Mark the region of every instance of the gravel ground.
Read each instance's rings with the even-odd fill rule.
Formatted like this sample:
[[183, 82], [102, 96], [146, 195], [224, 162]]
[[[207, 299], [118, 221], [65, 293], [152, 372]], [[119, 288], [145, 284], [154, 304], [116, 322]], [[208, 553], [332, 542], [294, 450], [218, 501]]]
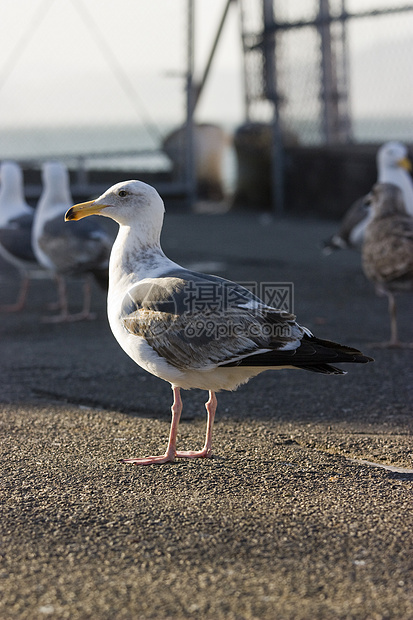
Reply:
[[[172, 214], [166, 220], [162, 243], [167, 254], [182, 264], [246, 283], [294, 282], [294, 308], [300, 322], [321, 336], [359, 347], [376, 358], [375, 364], [349, 366], [347, 376], [322, 376], [304, 372], [282, 371], [264, 373], [234, 393], [219, 394], [213, 458], [147, 467], [128, 466], [117, 462], [119, 458], [161, 452], [166, 444], [170, 420], [171, 391], [169, 385], [141, 370], [122, 352], [108, 329], [103, 291], [94, 290], [94, 307], [98, 316], [95, 322], [53, 325], [40, 322], [56, 292], [48, 279], [32, 283], [28, 309], [17, 315], [1, 315], [0, 401], [2, 470], [0, 602], [0, 620], [25, 619], [173, 620], [194, 618], [221, 620], [413, 619], [412, 402], [413, 350], [374, 350], [370, 344], [390, 336], [386, 300], [378, 299], [360, 271], [360, 255], [348, 251], [324, 258], [316, 245], [334, 230], [334, 224], [310, 220], [271, 221], [251, 215], [216, 216]], [[183, 392], [184, 407], [178, 446], [191, 449], [201, 445], [205, 427], [204, 392]], [[405, 296], [399, 303], [400, 334], [406, 341], [413, 340], [411, 297]], [[16, 273], [1, 264], [1, 303], [12, 302], [17, 290]], [[73, 309], [80, 304], [80, 283], [69, 284]]]

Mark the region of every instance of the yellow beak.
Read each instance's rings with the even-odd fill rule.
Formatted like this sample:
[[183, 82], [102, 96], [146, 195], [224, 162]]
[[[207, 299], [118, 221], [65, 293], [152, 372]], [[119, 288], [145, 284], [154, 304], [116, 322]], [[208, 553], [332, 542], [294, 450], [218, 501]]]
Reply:
[[74, 220], [76, 221], [88, 216], [100, 213], [100, 211], [106, 207], [107, 205], [96, 204], [95, 201], [87, 201], [89, 202], [80, 203], [73, 206], [66, 212], [65, 217], [65, 221], [70, 221]]
[[412, 164], [410, 160], [406, 157], [403, 158], [397, 161], [397, 164], [401, 167], [410, 172], [412, 171]]

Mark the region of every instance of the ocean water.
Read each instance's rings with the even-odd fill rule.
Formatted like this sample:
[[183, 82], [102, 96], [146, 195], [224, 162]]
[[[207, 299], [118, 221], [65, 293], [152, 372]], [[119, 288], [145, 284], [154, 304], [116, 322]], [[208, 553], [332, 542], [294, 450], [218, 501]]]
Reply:
[[374, 118], [356, 119], [353, 123], [353, 129], [355, 137], [358, 142], [383, 142], [391, 140], [397, 140], [409, 144], [413, 144], [413, 101], [412, 103], [412, 115], [407, 117], [383, 118]]
[[[166, 124], [159, 129], [149, 131], [144, 127], [137, 125], [110, 125], [106, 126], [66, 127], [0, 128], [0, 160], [11, 159], [16, 160], [29, 167], [38, 168], [44, 160], [59, 159], [65, 162], [68, 167], [74, 169], [81, 167], [88, 169], [117, 170], [143, 172], [159, 172], [172, 170], [172, 162], [162, 150], [162, 141], [175, 127]], [[225, 192], [232, 193], [236, 185], [237, 167], [235, 153], [229, 141], [223, 157], [223, 180]], [[227, 128], [229, 135], [234, 129]]]
[[0, 160], [9, 159], [14, 159], [32, 164], [46, 160], [59, 158], [65, 160], [68, 164], [76, 165], [76, 160], [81, 159], [85, 162], [86, 166], [109, 168], [118, 167], [123, 168], [138, 165], [146, 169], [167, 169], [170, 164], [168, 159], [161, 151], [162, 138], [167, 135], [172, 127], [164, 126], [159, 134], [155, 129], [148, 131], [144, 126], [134, 125], [95, 126], [0, 128]]
[[[387, 141], [396, 140], [409, 144], [413, 143], [413, 114], [408, 117], [404, 116], [388, 117], [354, 117], [352, 123], [353, 143], [368, 143], [381, 144]], [[301, 143], [305, 146], [317, 145], [322, 143], [322, 137], [320, 123], [315, 119], [303, 119], [297, 118], [292, 120], [288, 127], [299, 139]]]
[[[119, 169], [134, 168], [141, 170], [168, 170], [172, 164], [162, 150], [162, 139], [175, 128], [170, 125], [164, 125], [159, 128], [146, 128], [140, 125], [90, 125], [67, 127], [0, 127], [0, 160], [13, 159], [35, 166], [47, 159], [59, 158], [65, 160], [68, 165], [76, 167], [80, 158], [86, 167]], [[413, 116], [410, 117], [355, 119], [353, 123], [354, 142], [380, 143], [393, 139], [413, 144]], [[297, 122], [291, 129], [297, 134], [303, 145], [312, 145], [321, 142], [316, 123], [302, 120]], [[225, 159], [225, 166], [233, 166], [234, 155], [230, 153]], [[237, 128], [227, 126], [223, 128], [231, 135]]]

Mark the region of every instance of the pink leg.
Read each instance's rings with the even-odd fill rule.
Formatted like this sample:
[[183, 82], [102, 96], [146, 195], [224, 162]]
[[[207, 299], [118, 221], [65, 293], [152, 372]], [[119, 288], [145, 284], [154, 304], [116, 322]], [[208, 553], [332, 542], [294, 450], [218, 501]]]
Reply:
[[83, 300], [83, 308], [81, 312], [77, 314], [73, 314], [68, 316], [67, 320], [70, 321], [89, 320], [93, 320], [96, 318], [96, 314], [90, 312], [91, 305], [92, 283], [92, 278], [91, 274], [88, 274], [85, 279], [84, 283], [83, 292], [84, 297]]
[[87, 276], [84, 283], [83, 298], [83, 308], [80, 313], [72, 314], [69, 313], [65, 279], [61, 276], [57, 274], [56, 279], [58, 285], [59, 301], [58, 303], [61, 310], [60, 314], [49, 317], [44, 317], [43, 322], [53, 323], [70, 322], [85, 320], [93, 320], [96, 315], [90, 312], [91, 298], [91, 275]]
[[58, 297], [57, 308], [60, 308], [60, 314], [48, 317], [43, 317], [42, 322], [49, 323], [53, 323], [64, 322], [68, 314], [68, 305], [66, 289], [66, 285], [64, 277], [57, 275], [55, 277], [57, 285], [58, 293]]
[[[58, 297], [57, 301], [47, 304], [47, 309], [51, 311], [57, 311], [61, 309], [62, 299], [62, 280], [61, 276], [55, 275], [54, 278], [57, 287]], [[64, 293], [64, 300], [66, 304], [66, 296]], [[64, 284], [63, 282], [63, 286], [64, 288]]]
[[212, 432], [213, 426], [217, 405], [217, 401], [215, 393], [210, 390], [209, 395], [210, 397], [208, 401], [205, 406], [207, 411], [207, 420], [206, 437], [204, 447], [199, 451], [182, 451], [176, 452], [176, 457], [197, 458], [208, 458], [212, 456]]
[[19, 294], [16, 302], [13, 304], [1, 306], [0, 310], [6, 312], [18, 312], [23, 310], [26, 301], [29, 284], [29, 277], [25, 274], [22, 278]]
[[371, 346], [379, 348], [413, 348], [413, 343], [404, 343], [399, 340], [398, 336], [397, 317], [397, 313], [396, 300], [394, 295], [390, 292], [386, 292], [388, 299], [388, 309], [390, 318], [391, 338], [388, 342], [377, 343]]
[[172, 413], [172, 418], [169, 439], [165, 454], [160, 456], [152, 456], [141, 458], [135, 458], [121, 459], [120, 462], [127, 463], [131, 463], [140, 465], [155, 464], [160, 464], [172, 461], [174, 461], [176, 453], [176, 444], [178, 427], [182, 409], [182, 402], [180, 394], [180, 388], [174, 386], [173, 390], [174, 398], [173, 404], [171, 409]]
[[399, 346], [400, 344], [398, 337], [397, 320], [397, 314], [396, 303], [394, 295], [390, 294], [388, 296], [389, 312], [391, 328], [391, 338], [388, 346]]

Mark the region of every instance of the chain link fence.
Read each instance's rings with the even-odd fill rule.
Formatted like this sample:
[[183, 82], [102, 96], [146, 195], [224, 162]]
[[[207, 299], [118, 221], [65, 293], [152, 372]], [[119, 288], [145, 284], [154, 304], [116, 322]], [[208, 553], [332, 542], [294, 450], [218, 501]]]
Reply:
[[[335, 73], [338, 105], [343, 105], [342, 118], [347, 142], [381, 142], [391, 138], [409, 142], [413, 141], [413, 81], [411, 69], [413, 65], [413, 5], [403, 7], [402, 11], [366, 16], [369, 11], [395, 11], [397, 7], [387, 0], [347, 0], [330, 0], [329, 7], [332, 21], [330, 25], [332, 62]], [[322, 24], [304, 25], [317, 19], [320, 14], [320, 0], [277, 0], [273, 5], [275, 32], [276, 83], [279, 109], [284, 132], [289, 136], [295, 137], [301, 145], [315, 145], [325, 141], [325, 122], [322, 95], [323, 91], [322, 54], [320, 31]], [[264, 123], [271, 119], [271, 108], [265, 100], [264, 67], [265, 60], [261, 44], [264, 28], [262, 3], [251, 0], [241, 0], [247, 93], [246, 97], [250, 120]], [[343, 12], [349, 17], [343, 20]]]

